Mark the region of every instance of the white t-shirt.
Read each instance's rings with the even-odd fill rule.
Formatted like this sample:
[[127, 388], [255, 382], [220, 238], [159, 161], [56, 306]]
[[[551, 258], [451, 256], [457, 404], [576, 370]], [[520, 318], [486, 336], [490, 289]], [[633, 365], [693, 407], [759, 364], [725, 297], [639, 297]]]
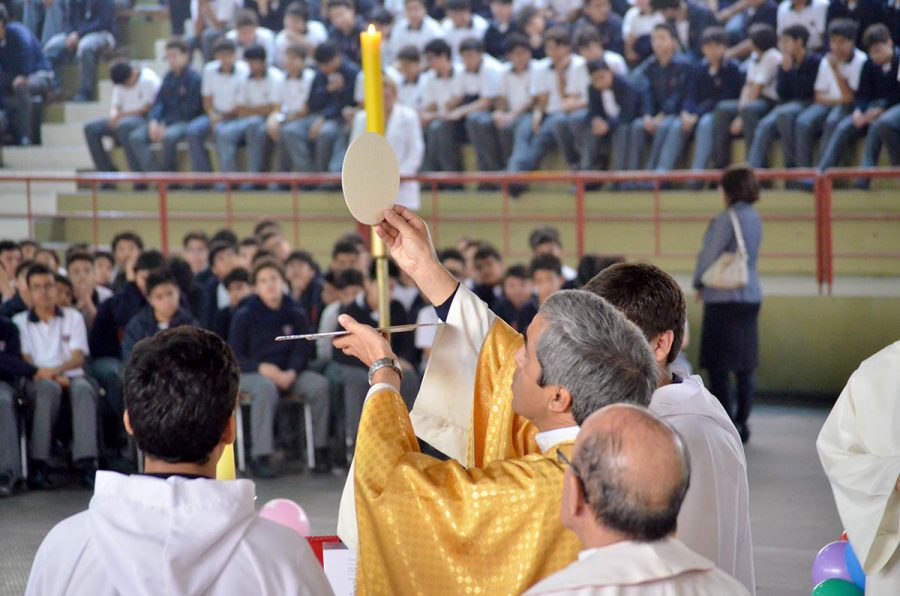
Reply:
[[[210, 0], [213, 12], [218, 20], [222, 21], [228, 29], [233, 26], [236, 14], [243, 6], [243, 0]], [[192, 20], [196, 20], [199, 15], [199, 4], [198, 0], [191, 0], [191, 12]], [[211, 26], [211, 24], [206, 25]]]
[[664, 23], [666, 19], [658, 12], [654, 12], [650, 14], [642, 14], [639, 8], [635, 6], [628, 10], [623, 18], [622, 31], [623, 39], [632, 34], [635, 38], [639, 38], [645, 35], [649, 35], [657, 24]]
[[568, 17], [573, 12], [582, 8], [583, 4], [582, 0], [548, 0], [545, 5], [551, 12], [560, 17]]
[[836, 79], [833, 71], [827, 60], [823, 58], [820, 62], [816, 78], [814, 84], [814, 90], [817, 95], [821, 94], [830, 99], [840, 99], [841, 95], [840, 88]]
[[111, 103], [112, 107], [123, 113], [138, 111], [145, 108], [153, 103], [161, 84], [161, 79], [154, 71], [148, 68], [141, 68], [139, 78], [133, 86], [115, 85], [113, 89]]
[[484, 54], [478, 70], [474, 72], [468, 70], [462, 65], [455, 71], [453, 79], [454, 83], [454, 97], [474, 96], [492, 98], [498, 96], [500, 79], [502, 75], [502, 66], [500, 62], [488, 54]]
[[[436, 71], [430, 70], [422, 75], [421, 80], [422, 89], [421, 92], [421, 104], [423, 108], [427, 108], [433, 105], [437, 106], [437, 110], [438, 114], [443, 115], [448, 113], [447, 104], [454, 96], [454, 76], [443, 78], [438, 77]], [[454, 74], [459, 68], [454, 66]]]
[[603, 59], [607, 64], [612, 72], [617, 75], [623, 76], [628, 73], [628, 68], [626, 60], [622, 55], [610, 50], [604, 50]]
[[231, 113], [237, 106], [237, 97], [239, 84], [249, 75], [249, 67], [244, 61], [237, 61], [232, 73], [221, 73], [219, 61], [213, 61], [206, 64], [203, 69], [201, 84], [201, 93], [203, 97], [211, 97], [214, 110], [220, 114]]
[[[85, 322], [81, 314], [73, 308], [66, 307], [57, 309], [55, 316], [46, 323], [37, 319], [30, 310], [19, 313], [12, 319], [19, 331], [22, 353], [30, 357], [35, 367], [42, 368], [51, 368], [59, 366], [69, 361], [76, 350], [86, 356], [90, 353]], [[71, 378], [80, 377], [85, 373], [82, 368], [67, 371], [65, 375]]]
[[402, 104], [410, 107], [418, 111], [422, 108], [422, 85], [423, 75], [420, 75], [416, 81], [401, 80], [398, 86], [398, 92], [397, 101]]
[[[275, 36], [272, 31], [264, 27], [257, 27], [254, 44], [262, 46], [266, 51], [266, 63], [272, 66], [275, 54]], [[233, 29], [226, 34], [226, 38], [231, 40], [238, 44], [238, 54], [239, 58], [243, 58], [243, 53], [246, 48], [238, 43], [237, 30]]]
[[281, 31], [275, 36], [273, 64], [280, 68], [284, 68], [285, 53], [288, 47], [295, 44], [303, 45], [307, 47], [308, 53], [307, 59], [308, 63], [314, 64], [312, 53], [316, 47], [328, 39], [327, 31], [324, 25], [319, 21], [311, 20], [307, 22], [307, 33], [298, 36], [286, 29]]
[[795, 11], [790, 0], [782, 0], [777, 9], [777, 32], [779, 36], [785, 28], [798, 24], [806, 27], [810, 34], [807, 44], [808, 49], [817, 51], [822, 49], [826, 26], [826, 18], [830, 0], [808, 0], [807, 4], [799, 11]]
[[388, 43], [391, 55], [395, 57], [402, 48], [412, 45], [422, 52], [426, 44], [434, 39], [444, 37], [444, 30], [439, 22], [427, 15], [418, 29], [412, 30], [408, 20], [404, 17], [399, 19], [392, 28], [390, 37]]
[[506, 64], [500, 80], [500, 86], [498, 96], [502, 97], [506, 100], [507, 106], [507, 111], [514, 112], [518, 112], [524, 109], [530, 105], [533, 99], [530, 90], [531, 90], [533, 74], [537, 66], [537, 61], [532, 60], [524, 71], [520, 73], [514, 71], [511, 64]]
[[281, 86], [281, 112], [286, 115], [300, 112], [306, 108], [310, 94], [312, 84], [316, 74], [314, 70], [310, 68], [305, 68], [300, 77], [296, 78], [285, 77]]
[[269, 66], [265, 77], [259, 78], [248, 77], [242, 80], [238, 86], [236, 100], [239, 105], [254, 108], [261, 107], [272, 104], [281, 104], [281, 89], [284, 79], [283, 73], [276, 68]]
[[449, 17], [444, 19], [441, 24], [444, 32], [444, 36], [452, 51], [452, 58], [455, 62], [460, 60], [459, 47], [463, 41], [473, 37], [483, 41], [484, 37], [489, 25], [487, 20], [477, 14], [472, 14], [472, 18], [468, 27], [460, 28], [455, 28]]
[[[859, 86], [862, 68], [868, 57], [866, 53], [858, 48], [854, 48], [854, 52], [850, 61], [838, 64], [838, 71], [847, 83], [851, 90], [856, 91]], [[827, 64], [827, 60], [823, 58], [823, 63]]]
[[776, 101], [778, 100], [777, 87], [777, 73], [782, 61], [782, 54], [775, 48], [769, 48], [760, 58], [755, 51], [750, 57], [746, 80], [748, 82], [764, 86], [760, 96], [766, 98]]
[[[563, 98], [559, 89], [557, 72], [553, 69], [553, 63], [548, 59], [543, 59], [535, 70], [532, 87], [532, 96], [547, 94], [548, 98], [546, 113], [551, 114], [561, 111]], [[565, 95], [577, 95], [586, 102], [590, 80], [585, 60], [580, 55], [572, 55], [565, 71], [565, 84], [564, 91]]]

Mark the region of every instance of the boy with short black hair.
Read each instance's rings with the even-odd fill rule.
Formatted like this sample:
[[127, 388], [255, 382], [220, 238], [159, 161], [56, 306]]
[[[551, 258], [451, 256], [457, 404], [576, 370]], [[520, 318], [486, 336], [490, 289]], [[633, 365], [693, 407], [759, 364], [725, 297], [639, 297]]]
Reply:
[[95, 494], [88, 511], [62, 521], [47, 536], [38, 550], [27, 587], [27, 593], [110, 592], [148, 593], [167, 585], [174, 592], [220, 594], [234, 593], [331, 594], [329, 583], [305, 540], [291, 530], [256, 515], [254, 483], [244, 480], [215, 481], [217, 462], [236, 437], [234, 412], [239, 387], [239, 368], [231, 349], [215, 335], [190, 326], [162, 332], [138, 344], [125, 371], [127, 411], [124, 423], [145, 458], [144, 473], [130, 476], [106, 471], [98, 473]]
[[489, 5], [491, 13], [491, 18], [489, 22], [489, 26], [484, 37], [484, 48], [487, 53], [500, 61], [507, 53], [506, 38], [516, 30], [513, 21], [513, 0], [491, 0]]
[[408, 45], [399, 49], [397, 56], [397, 69], [401, 76], [398, 84], [397, 97], [397, 102], [420, 112], [422, 107], [422, 90], [420, 85], [422, 70], [422, 55], [419, 49], [413, 45]]
[[779, 39], [779, 48], [782, 54], [782, 63], [778, 74], [777, 89], [781, 103], [761, 120], [748, 151], [747, 162], [751, 167], [760, 168], [766, 166], [768, 153], [775, 138], [781, 138], [783, 150], [785, 167], [794, 167], [795, 152], [793, 146], [795, 138], [794, 123], [799, 113], [813, 102], [818, 88], [830, 86], [833, 76], [830, 69], [820, 70], [821, 56], [807, 50], [807, 45], [810, 35], [808, 29], [801, 25], [793, 25], [783, 30]]
[[508, 267], [503, 282], [503, 295], [495, 304], [492, 310], [500, 318], [517, 331], [524, 333], [537, 313], [538, 306], [534, 296], [532, 279], [529, 271], [524, 265], [519, 264]]
[[150, 337], [161, 331], [183, 325], [196, 325], [196, 322], [188, 311], [180, 306], [181, 293], [177, 282], [173, 274], [167, 268], [154, 270], [147, 276], [146, 287], [146, 292], [148, 303], [138, 314], [134, 316], [125, 328], [122, 344], [122, 360], [127, 362], [136, 344], [143, 339]]
[[456, 140], [460, 138], [458, 125], [462, 124], [466, 135], [476, 151], [478, 167], [479, 171], [487, 171], [497, 164], [492, 157], [481, 150], [485, 145], [486, 138], [492, 136], [492, 111], [499, 89], [503, 68], [499, 62], [489, 54], [485, 53], [483, 44], [479, 39], [469, 38], [460, 44], [461, 66], [454, 74], [454, 96], [450, 103], [454, 107], [447, 116], [448, 124], [457, 128]]
[[256, 46], [262, 47], [266, 52], [265, 60], [268, 65], [272, 65], [274, 56], [274, 33], [268, 28], [259, 26], [259, 19], [256, 13], [248, 9], [243, 9], [237, 13], [235, 28], [226, 34], [225, 39], [231, 40], [236, 44], [238, 57], [246, 59], [245, 53], [247, 49]]
[[216, 241], [211, 244], [209, 252], [209, 266], [212, 276], [203, 287], [204, 299], [202, 312], [200, 316], [200, 324], [207, 329], [211, 329], [215, 313], [221, 308], [228, 304], [228, 294], [222, 282], [227, 274], [239, 265], [239, 250], [237, 245], [222, 241]]
[[450, 48], [453, 61], [457, 62], [461, 60], [460, 46], [467, 39], [474, 38], [482, 42], [489, 26], [488, 21], [480, 15], [472, 11], [470, 0], [447, 0], [445, 3], [446, 17], [441, 23], [444, 33], [444, 37]]
[[361, 60], [360, 34], [363, 30], [362, 24], [357, 16], [353, 2], [349, 0], [329, 0], [327, 4], [328, 8], [328, 23], [329, 42], [334, 43], [347, 60], [359, 64]]
[[461, 171], [461, 166], [458, 149], [457, 128], [454, 122], [449, 120], [449, 115], [454, 110], [456, 93], [455, 74], [460, 69], [453, 64], [451, 46], [443, 39], [434, 39], [425, 46], [425, 54], [429, 69], [421, 79], [421, 99], [422, 105], [420, 113], [425, 141], [425, 154], [422, 166], [423, 171]]
[[610, 0], [585, 0], [581, 16], [575, 23], [573, 29], [576, 33], [589, 26], [598, 32], [600, 43], [604, 49], [614, 52], [620, 55], [624, 55], [624, 41], [622, 31], [623, 20], [621, 16], [615, 12]]
[[478, 283], [472, 291], [491, 308], [502, 296], [503, 289], [502, 285], [505, 273], [502, 256], [496, 248], [488, 244], [482, 244], [475, 253], [473, 260], [478, 279]]
[[565, 282], [562, 272], [562, 264], [559, 258], [551, 254], [544, 254], [538, 256], [533, 259], [530, 265], [530, 273], [533, 286], [536, 294], [538, 307], [542, 304], [553, 294], [563, 289]]
[[227, 342], [233, 314], [244, 300], [253, 293], [248, 270], [242, 267], [234, 268], [222, 282], [228, 292], [229, 304], [219, 309], [215, 316], [212, 331]]
[[600, 151], [610, 156], [610, 170], [619, 171], [625, 168], [630, 124], [637, 117], [640, 106], [640, 94], [627, 76], [617, 75], [605, 60], [599, 59], [587, 63], [592, 86], [588, 90], [589, 103], [587, 121], [583, 123], [586, 133], [582, 136], [581, 161], [581, 170], [591, 170], [596, 168]]
[[328, 39], [328, 33], [324, 25], [319, 21], [310, 19], [309, 10], [305, 2], [295, 1], [290, 3], [285, 11], [283, 22], [284, 28], [275, 36], [273, 63], [280, 68], [284, 68], [285, 53], [288, 48], [295, 45], [302, 46], [308, 55], [311, 55], [317, 46]]
[[421, 53], [430, 41], [444, 36], [444, 31], [439, 22], [428, 15], [426, 3], [422, 0], [404, 0], [404, 7], [403, 16], [398, 19], [392, 28], [390, 37], [388, 42], [394, 55], [399, 57], [401, 50], [409, 46], [413, 46]]

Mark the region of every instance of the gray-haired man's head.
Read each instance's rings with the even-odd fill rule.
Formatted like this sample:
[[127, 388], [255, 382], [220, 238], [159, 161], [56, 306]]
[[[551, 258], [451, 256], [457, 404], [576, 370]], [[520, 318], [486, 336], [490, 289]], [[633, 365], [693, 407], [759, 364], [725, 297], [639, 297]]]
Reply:
[[690, 460], [688, 452], [678, 433], [669, 425], [646, 409], [626, 404], [614, 404], [595, 413], [582, 425], [565, 481], [561, 516], [564, 524], [575, 532], [586, 545], [613, 538], [648, 542], [662, 539], [676, 531], [678, 515], [690, 481]]
[[566, 420], [580, 425], [590, 414], [607, 405], [615, 403], [630, 403], [647, 406], [657, 385], [658, 369], [646, 341], [639, 329], [602, 298], [587, 292], [573, 290], [557, 292], [545, 302], [526, 333], [525, 346], [516, 353], [518, 367], [513, 379], [513, 409], [533, 422], [542, 430], [563, 426]]

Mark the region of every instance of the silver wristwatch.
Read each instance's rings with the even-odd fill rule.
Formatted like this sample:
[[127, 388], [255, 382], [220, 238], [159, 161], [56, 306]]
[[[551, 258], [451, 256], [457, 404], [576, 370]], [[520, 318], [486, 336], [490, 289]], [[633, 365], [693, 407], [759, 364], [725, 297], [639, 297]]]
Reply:
[[378, 360], [377, 360], [369, 367], [368, 374], [368, 382], [370, 386], [373, 384], [373, 378], [375, 373], [379, 370], [383, 368], [389, 367], [395, 370], [402, 380], [402, 371], [399, 360], [392, 358], [383, 358]]

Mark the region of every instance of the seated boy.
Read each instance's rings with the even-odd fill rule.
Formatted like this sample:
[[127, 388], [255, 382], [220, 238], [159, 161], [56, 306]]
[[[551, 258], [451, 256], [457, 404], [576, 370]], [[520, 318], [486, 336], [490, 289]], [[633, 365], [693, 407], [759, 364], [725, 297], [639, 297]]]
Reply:
[[516, 330], [523, 334], [537, 313], [538, 307], [534, 296], [532, 280], [530, 273], [524, 265], [513, 265], [507, 270], [503, 282], [503, 297], [496, 302], [493, 309], [495, 314]]
[[222, 282], [228, 292], [229, 304], [217, 311], [213, 321], [212, 330], [227, 342], [231, 323], [234, 313], [244, 300], [252, 294], [248, 270], [242, 267], [237, 267], [227, 274]]
[[255, 486], [250, 480], [216, 481], [216, 466], [224, 450], [236, 439], [234, 412], [238, 392], [239, 368], [231, 349], [216, 335], [191, 326], [167, 330], [137, 345], [125, 371], [125, 426], [145, 456], [144, 474], [129, 475], [100, 471], [89, 510], [62, 521], [47, 535], [37, 553], [27, 587], [28, 594], [105, 593], [303, 594], [308, 595], [333, 593], [307, 542], [293, 531], [257, 516]]
[[532, 261], [530, 267], [531, 280], [536, 294], [538, 307], [542, 304], [553, 294], [563, 289], [565, 282], [562, 272], [562, 264], [559, 258], [553, 255], [547, 254], [535, 257]]
[[592, 170], [596, 168], [602, 144], [604, 154], [610, 155], [610, 169], [618, 171], [625, 168], [630, 123], [638, 116], [640, 109], [640, 96], [638, 90], [629, 80], [627, 76], [616, 74], [605, 60], [599, 59], [588, 63], [591, 85], [588, 91], [589, 101], [587, 120], [581, 124], [587, 131], [582, 137], [584, 144], [581, 149], [581, 170]]
[[122, 345], [122, 360], [127, 362], [136, 344], [141, 340], [154, 335], [160, 331], [183, 325], [197, 325], [196, 321], [186, 309], [180, 306], [181, 293], [175, 277], [167, 268], [153, 270], [147, 277], [146, 284], [146, 294], [149, 303], [126, 324]]

